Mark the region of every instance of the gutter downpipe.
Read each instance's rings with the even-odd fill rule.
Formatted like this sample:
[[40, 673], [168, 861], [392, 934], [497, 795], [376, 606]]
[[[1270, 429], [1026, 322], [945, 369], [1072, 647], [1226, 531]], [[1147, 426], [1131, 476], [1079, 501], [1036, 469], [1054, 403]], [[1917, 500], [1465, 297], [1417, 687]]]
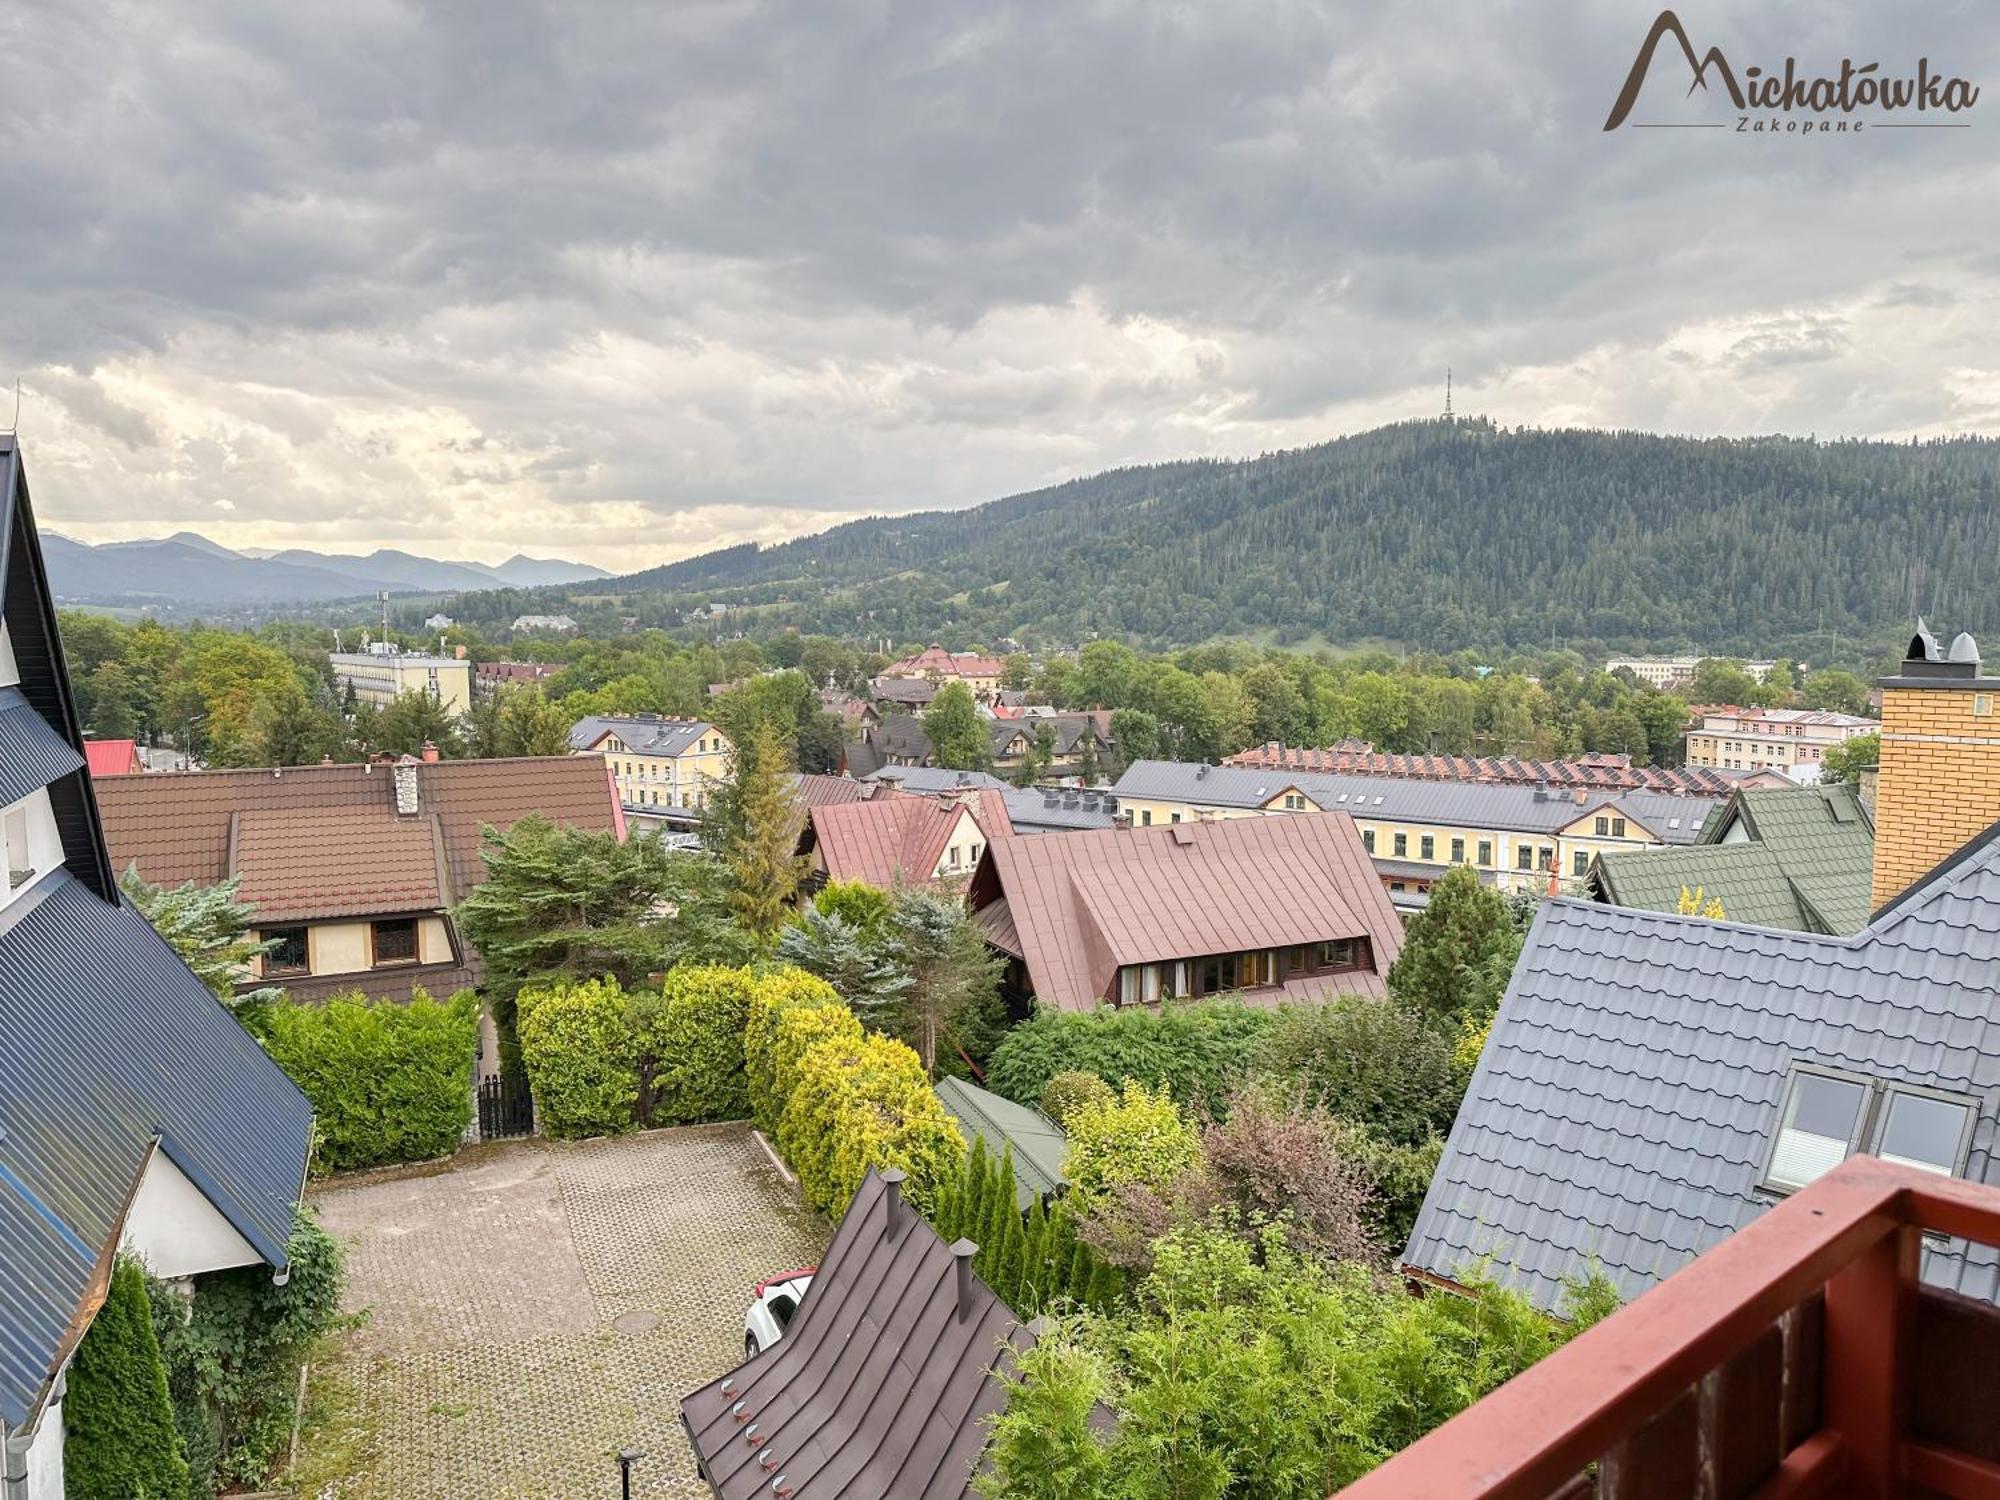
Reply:
[[33, 1429], [17, 1429], [10, 1433], [0, 1423], [0, 1435], [4, 1435], [4, 1443], [0, 1443], [0, 1448], [4, 1448], [4, 1476], [0, 1476], [0, 1495], [7, 1500], [28, 1500], [28, 1453], [34, 1442]]

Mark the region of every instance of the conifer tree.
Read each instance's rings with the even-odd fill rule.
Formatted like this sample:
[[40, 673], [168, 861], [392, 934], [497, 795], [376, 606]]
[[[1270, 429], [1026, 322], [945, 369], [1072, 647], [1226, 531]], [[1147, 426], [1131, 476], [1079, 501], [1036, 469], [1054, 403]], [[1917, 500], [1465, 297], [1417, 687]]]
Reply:
[[783, 924], [805, 868], [797, 852], [804, 814], [789, 785], [790, 762], [787, 749], [774, 726], [767, 720], [756, 725], [749, 756], [740, 756], [735, 770], [742, 832], [728, 859], [734, 885], [729, 902], [742, 926], [761, 942], [769, 942]]

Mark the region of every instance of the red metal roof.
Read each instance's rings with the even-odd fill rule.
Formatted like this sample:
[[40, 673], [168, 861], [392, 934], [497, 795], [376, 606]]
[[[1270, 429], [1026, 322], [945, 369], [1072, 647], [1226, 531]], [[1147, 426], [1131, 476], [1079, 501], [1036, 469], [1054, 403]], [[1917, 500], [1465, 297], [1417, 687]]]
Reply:
[[1402, 947], [1402, 925], [1347, 813], [1321, 813], [1208, 821], [1149, 828], [1050, 833], [992, 843], [968, 896], [976, 914], [1001, 899], [1038, 999], [1068, 1009], [1089, 1009], [1110, 993], [1119, 966], [1366, 936], [1372, 949], [1372, 971], [1300, 976], [1274, 992], [1274, 998], [1314, 998], [1337, 992], [1383, 994], [1383, 977]]
[[934, 797], [895, 793], [867, 799], [808, 806], [813, 832], [830, 880], [860, 880], [886, 889], [905, 882], [930, 881], [962, 817], [971, 818], [985, 843], [1009, 839], [1012, 831], [1001, 794], [983, 789], [970, 804], [953, 797]]
[[134, 739], [85, 739], [83, 746], [90, 774], [93, 778], [109, 775], [133, 774], [143, 770]]

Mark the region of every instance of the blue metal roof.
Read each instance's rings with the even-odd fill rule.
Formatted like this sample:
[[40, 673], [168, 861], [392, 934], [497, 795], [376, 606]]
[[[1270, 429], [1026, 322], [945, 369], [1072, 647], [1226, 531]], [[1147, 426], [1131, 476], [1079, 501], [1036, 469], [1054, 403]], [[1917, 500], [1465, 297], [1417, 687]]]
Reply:
[[14, 1427], [33, 1417], [54, 1374], [91, 1317], [134, 1192], [153, 1150], [164, 1153], [268, 1264], [282, 1268], [307, 1162], [312, 1112], [303, 1094], [141, 916], [122, 901], [109, 872], [18, 458], [10, 438], [0, 438], [0, 602], [21, 671], [20, 686], [0, 688], [0, 805], [45, 789], [63, 841], [64, 863], [34, 879], [0, 910], [0, 1426]]
[[312, 1114], [304, 1095], [136, 911], [104, 902], [66, 871], [57, 871], [0, 914], [0, 1208], [0, 1381], [0, 1421], [21, 1422], [62, 1351], [58, 1340], [89, 1290], [98, 1256], [119, 1237], [129, 1197], [155, 1141], [268, 1264], [286, 1265], [292, 1210], [302, 1186]]
[[0, 806], [14, 803], [85, 766], [85, 757], [32, 707], [18, 688], [0, 685], [0, 771]]

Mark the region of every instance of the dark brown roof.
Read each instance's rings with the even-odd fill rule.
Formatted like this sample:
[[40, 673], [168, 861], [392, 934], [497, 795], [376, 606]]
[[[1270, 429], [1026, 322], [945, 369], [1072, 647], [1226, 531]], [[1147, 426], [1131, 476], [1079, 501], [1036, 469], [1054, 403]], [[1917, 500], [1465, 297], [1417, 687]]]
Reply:
[[[136, 864], [143, 879], [156, 884], [217, 883], [234, 870], [243, 873], [245, 893], [262, 891], [293, 920], [323, 920], [381, 912], [391, 890], [411, 894], [402, 911], [442, 906], [461, 898], [485, 878], [479, 851], [482, 824], [504, 828], [533, 811], [560, 823], [599, 831], [621, 826], [608, 771], [602, 757], [557, 757], [415, 763], [419, 812], [399, 819], [395, 810], [393, 766], [354, 764], [108, 776], [95, 785], [114, 868]], [[232, 860], [232, 826], [238, 839]]]
[[967, 896], [976, 913], [1002, 898], [1037, 999], [1065, 1009], [1088, 1009], [1108, 995], [1120, 966], [1366, 936], [1371, 942], [1373, 969], [1357, 973], [1304, 975], [1287, 981], [1275, 998], [1316, 998], [1334, 992], [1378, 994], [1402, 943], [1402, 925], [1347, 813], [1302, 814], [1195, 822], [1161, 827], [1057, 832], [991, 843]]
[[968, 1496], [987, 1441], [986, 1419], [1004, 1404], [1005, 1388], [995, 1366], [1033, 1344], [1033, 1336], [978, 1278], [968, 1275], [965, 1306], [961, 1309], [957, 1262], [969, 1241], [950, 1248], [872, 1169], [857, 1191], [785, 1336], [776, 1346], [683, 1399], [682, 1419], [706, 1480], [721, 1500], [795, 1494], [802, 1500], [932, 1500]]
[[1471, 756], [1381, 753], [1366, 741], [1345, 740], [1328, 749], [1303, 749], [1269, 741], [1225, 758], [1224, 765], [1423, 780], [1634, 790], [1709, 797], [1728, 794], [1743, 784], [1760, 780], [1704, 767], [1635, 767], [1625, 755], [1593, 752], [1572, 760], [1536, 760], [1505, 756]]

